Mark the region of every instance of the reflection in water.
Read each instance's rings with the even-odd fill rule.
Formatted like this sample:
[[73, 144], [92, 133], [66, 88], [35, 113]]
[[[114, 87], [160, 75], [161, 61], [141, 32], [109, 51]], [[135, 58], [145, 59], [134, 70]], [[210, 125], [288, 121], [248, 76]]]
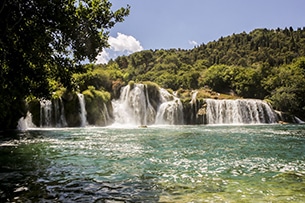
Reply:
[[266, 202], [300, 202], [305, 201], [304, 189], [305, 185], [305, 125], [249, 125], [244, 126], [154, 126], [147, 128], [109, 128], [55, 129], [31, 130], [18, 134], [12, 139], [1, 138], [0, 145], [0, 202], [150, 202], [234, 202], [238, 201], [251, 202], [261, 201]]

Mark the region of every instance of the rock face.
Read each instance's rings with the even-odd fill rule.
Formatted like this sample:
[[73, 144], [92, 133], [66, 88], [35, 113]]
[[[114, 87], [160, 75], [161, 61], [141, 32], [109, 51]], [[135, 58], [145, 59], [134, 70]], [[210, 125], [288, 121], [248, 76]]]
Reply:
[[105, 126], [109, 125], [113, 123], [113, 111], [111, 103], [111, 97], [110, 93], [104, 91], [92, 90], [87, 90], [83, 92], [85, 100], [85, 104], [87, 115], [87, 121], [89, 125], [100, 126]]
[[69, 127], [77, 127], [81, 126], [80, 107], [80, 103], [78, 97], [76, 93], [66, 93], [62, 98], [64, 106], [64, 115], [66, 119], [67, 125]]

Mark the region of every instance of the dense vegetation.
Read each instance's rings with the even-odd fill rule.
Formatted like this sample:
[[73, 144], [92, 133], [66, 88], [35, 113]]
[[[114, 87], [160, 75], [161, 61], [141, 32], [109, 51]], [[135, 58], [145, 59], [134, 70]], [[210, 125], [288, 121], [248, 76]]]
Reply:
[[[289, 112], [305, 120], [305, 28], [294, 29], [290, 28], [271, 30], [265, 29], [256, 29], [249, 33], [234, 34], [206, 44], [202, 44], [190, 50], [175, 49], [165, 50], [146, 50], [126, 56], [120, 56], [106, 64], [95, 65], [94, 63], [83, 65], [84, 60], [94, 61], [96, 54], [107, 46], [108, 32], [117, 22], [122, 22], [129, 13], [129, 7], [120, 9], [115, 12], [111, 11], [111, 4], [106, 0], [92, 0], [70, 1], [65, 0], [25, 1], [21, 0], [11, 1], [4, 0], [0, 4], [0, 112], [0, 129], [14, 128], [19, 118], [25, 116], [26, 110], [25, 99], [38, 102], [34, 98], [47, 98], [51, 96], [58, 98], [69, 98], [70, 92], [75, 91], [84, 93], [88, 101], [98, 107], [98, 101], [109, 102], [114, 98], [118, 98], [121, 86], [138, 82], [145, 82], [151, 86], [150, 90], [155, 90], [157, 85], [177, 92], [184, 100], [189, 100], [191, 90], [200, 89], [199, 96], [222, 98], [224, 94], [238, 97], [266, 99], [278, 110]], [[106, 123], [94, 107], [88, 111], [100, 123]], [[100, 112], [105, 107], [99, 107]]]
[[190, 50], [173, 49], [167, 50], [147, 50], [135, 53], [128, 56], [121, 56], [103, 65], [95, 65], [91, 64], [86, 66], [88, 72], [84, 74], [79, 74], [75, 75], [76, 81], [79, 85], [80, 91], [84, 91], [90, 86], [107, 91], [111, 92], [113, 97], [116, 97], [120, 86], [126, 84], [130, 81], [140, 82], [147, 81], [154, 82], [163, 87], [174, 90], [193, 89], [210, 89], [217, 92], [229, 94], [247, 98], [268, 99], [276, 109], [292, 113], [304, 119], [305, 111], [305, 101], [304, 97], [305, 89], [305, 28], [296, 30], [286, 28], [273, 30], [261, 29], [257, 29], [249, 33], [234, 34], [227, 37], [221, 37], [219, 40], [203, 44]]
[[82, 61], [87, 60], [94, 61], [99, 51], [106, 47], [110, 29], [118, 22], [122, 22], [129, 13], [129, 7], [120, 9], [116, 11], [111, 11], [111, 3], [106, 0], [42, 0], [36, 1], [14, 0], [2, 0], [0, 4], [0, 118], [0, 129], [15, 128], [17, 124], [18, 119], [26, 113], [24, 102], [25, 97], [46, 97], [50, 96], [52, 92], [62, 86], [72, 90], [75, 86], [72, 75], [75, 73], [83, 72]]

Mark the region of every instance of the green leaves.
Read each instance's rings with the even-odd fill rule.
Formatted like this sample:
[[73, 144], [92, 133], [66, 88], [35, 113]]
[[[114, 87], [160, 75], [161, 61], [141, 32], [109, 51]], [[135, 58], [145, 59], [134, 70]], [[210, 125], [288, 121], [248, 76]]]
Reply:
[[268, 90], [271, 94], [267, 96], [271, 100], [274, 107], [280, 110], [290, 112], [301, 117], [305, 114], [305, 101], [304, 97], [305, 91], [305, 72], [303, 66], [305, 61], [304, 56], [294, 61], [294, 63], [288, 65], [284, 65], [278, 68], [273, 68], [271, 74], [267, 78], [264, 83], [264, 88]]
[[94, 61], [99, 51], [108, 45], [107, 42], [110, 29], [118, 22], [122, 22], [129, 13], [129, 6], [120, 9], [116, 11], [111, 10], [111, 3], [106, 0], [45, 0], [33, 1], [15, 0], [13, 1], [5, 0], [0, 3], [0, 62], [1, 66], [0, 73], [0, 111], [3, 112], [0, 118], [0, 122], [6, 126], [6, 120], [18, 120], [21, 115], [20, 113], [11, 118], [12, 106], [26, 97], [30, 95], [41, 97], [48, 97], [50, 93], [50, 81], [54, 80], [71, 89], [75, 86], [72, 75], [75, 73], [84, 71], [79, 67], [84, 60]]

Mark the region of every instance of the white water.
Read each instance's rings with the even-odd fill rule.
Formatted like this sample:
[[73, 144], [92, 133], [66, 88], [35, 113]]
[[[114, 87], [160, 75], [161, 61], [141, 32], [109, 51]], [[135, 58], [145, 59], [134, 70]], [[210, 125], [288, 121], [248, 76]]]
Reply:
[[[67, 123], [64, 112], [64, 107], [61, 97], [60, 99], [50, 100], [46, 100], [44, 99], [40, 100], [40, 127], [64, 127], [68, 126]], [[26, 119], [29, 119], [27, 115]]]
[[52, 102], [49, 100], [42, 99], [41, 101], [40, 99], [40, 127], [52, 127]]
[[32, 114], [29, 112], [28, 111], [26, 117], [21, 117], [18, 122], [17, 129], [21, 131], [24, 131], [28, 129], [28, 128], [32, 128], [37, 127], [33, 124], [32, 119]]
[[206, 99], [207, 106], [206, 109], [206, 123], [209, 124], [248, 124], [271, 123], [277, 123], [277, 118], [276, 114], [270, 106], [265, 102], [260, 100], [250, 99], [226, 100], [222, 100]]
[[80, 108], [80, 116], [81, 122], [80, 127], [85, 127], [87, 124], [87, 120], [86, 118], [87, 114], [85, 106], [85, 102], [84, 95], [79, 93], [77, 95], [79, 100]]
[[298, 124], [304, 124], [305, 122], [299, 118], [295, 116], [295, 119]]
[[55, 124], [56, 126], [54, 127], [66, 127], [67, 125], [67, 123], [64, 112], [64, 106], [61, 98], [54, 100], [54, 110]]
[[192, 97], [190, 103], [195, 105], [195, 108], [197, 108], [196, 101], [197, 101], [196, 97], [197, 98], [198, 91], [192, 91]]
[[192, 95], [190, 103], [191, 105], [191, 112], [190, 112], [191, 114], [190, 119], [191, 123], [196, 123], [198, 118], [198, 111], [197, 98], [198, 91], [196, 90], [194, 91], [192, 91]]
[[169, 93], [164, 89], [160, 88], [160, 101], [158, 101], [158, 108], [154, 109], [150, 102], [150, 99], [157, 99], [155, 98], [150, 98], [151, 95], [149, 95], [145, 85], [143, 84], [136, 84], [132, 87], [128, 85], [122, 88], [120, 98], [112, 102], [113, 108], [114, 110], [115, 124], [141, 125], [164, 124], [183, 124], [183, 109], [181, 101], [173, 95]]
[[[147, 86], [143, 84], [134, 84], [132, 87], [129, 85], [122, 87], [121, 91], [120, 98], [112, 101], [112, 107], [108, 109], [105, 103], [101, 112], [105, 122], [103, 125], [129, 125], [133, 126], [148, 125], [183, 125], [185, 118], [191, 124], [249, 124], [278, 123], [278, 117], [274, 110], [265, 102], [261, 100], [251, 99], [224, 100], [206, 99], [204, 104], [196, 99], [198, 91], [193, 91], [192, 97], [190, 103], [189, 115], [184, 118], [183, 112], [184, 112], [182, 103], [179, 98], [175, 95], [162, 88], [159, 89], [159, 95], [154, 95], [155, 98], [148, 94]], [[53, 105], [50, 100], [40, 100], [40, 127], [64, 127], [68, 126], [65, 116], [63, 103], [60, 98], [59, 100], [54, 100]], [[80, 127], [88, 126], [84, 95], [77, 94], [79, 101], [79, 115], [81, 122]], [[27, 128], [28, 122], [20, 118], [19, 129]], [[301, 123], [302, 121], [296, 118], [295, 121]]]
[[147, 92], [145, 89], [143, 84], [134, 84], [133, 88], [129, 85], [122, 88], [120, 98], [112, 102], [114, 112], [115, 122], [117, 124], [142, 125], [146, 125], [153, 124], [156, 113], [155, 109], [154, 109], [150, 103]]
[[158, 110], [156, 118], [156, 124], [171, 124], [169, 125], [178, 124], [183, 124], [183, 106], [180, 100], [180, 99], [175, 96], [170, 94], [170, 93], [166, 90], [162, 88], [160, 89], [161, 101], [162, 102]]
[[105, 125], [110, 125], [108, 124], [112, 123], [112, 120], [109, 114], [108, 108], [107, 107], [105, 103], [103, 103], [103, 111], [102, 112], [105, 123]]

